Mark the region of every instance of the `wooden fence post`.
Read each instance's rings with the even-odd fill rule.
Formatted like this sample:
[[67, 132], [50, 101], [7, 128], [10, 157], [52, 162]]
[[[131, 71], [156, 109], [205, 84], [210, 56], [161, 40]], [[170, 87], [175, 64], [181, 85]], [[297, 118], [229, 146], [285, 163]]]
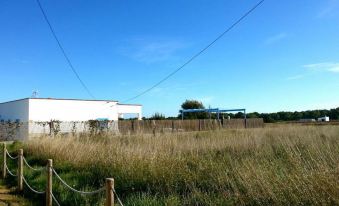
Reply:
[[17, 174], [18, 180], [17, 184], [18, 182], [18, 191], [22, 191], [23, 189], [23, 149], [21, 149], [19, 150], [18, 159], [18, 169]]
[[172, 133], [174, 133], [175, 127], [175, 125], [174, 120], [171, 121]]
[[140, 133], [140, 121], [142, 120], [137, 120], [139, 119], [135, 120], [135, 133], [138, 134]]
[[6, 156], [7, 158], [6, 153], [6, 143], [3, 143], [3, 157], [2, 172], [2, 176], [4, 180], [6, 177], [6, 171], [7, 173], [6, 166]]
[[131, 130], [134, 135], [135, 132], [135, 121], [133, 120], [131, 120]]
[[53, 170], [52, 172], [53, 167], [53, 163], [52, 159], [48, 159], [47, 168], [47, 177], [46, 194], [46, 206], [52, 206], [52, 200], [53, 202], [52, 195], [52, 180]]
[[152, 120], [152, 128], [153, 136], [156, 136], [156, 126], [157, 128], [155, 120]]
[[112, 178], [106, 178], [106, 206], [114, 206], [114, 179]]
[[201, 120], [199, 118], [198, 122], [199, 120], [198, 124], [199, 122], [199, 131], [201, 131], [202, 130], [201, 125]]

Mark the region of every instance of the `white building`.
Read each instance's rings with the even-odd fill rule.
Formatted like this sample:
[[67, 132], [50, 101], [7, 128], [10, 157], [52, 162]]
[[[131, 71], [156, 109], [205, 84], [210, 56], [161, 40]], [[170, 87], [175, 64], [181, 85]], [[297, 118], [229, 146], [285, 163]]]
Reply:
[[[142, 117], [142, 105], [134, 104], [121, 104], [117, 101], [105, 100], [92, 100], [70, 99], [40, 98], [27, 98], [1, 103], [0, 104], [0, 120], [3, 124], [8, 121], [13, 122], [27, 123], [38, 122], [47, 122], [53, 120], [64, 122], [84, 122], [90, 120], [117, 120], [127, 114], [133, 114], [140, 120]], [[27, 128], [29, 134], [33, 133], [31, 125], [27, 124]]]
[[329, 122], [330, 120], [328, 116], [323, 116], [325, 117], [321, 117], [316, 120], [319, 122]]

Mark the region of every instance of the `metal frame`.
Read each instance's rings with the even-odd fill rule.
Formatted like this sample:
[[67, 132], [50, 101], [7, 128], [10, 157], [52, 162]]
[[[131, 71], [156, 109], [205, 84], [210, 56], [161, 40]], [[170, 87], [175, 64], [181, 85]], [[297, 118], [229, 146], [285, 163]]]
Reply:
[[246, 113], [246, 109], [224, 109], [214, 108], [211, 108], [207, 109], [186, 109], [180, 110], [181, 116], [183, 121], [184, 117], [184, 113], [193, 113], [202, 112], [206, 112], [210, 114], [212, 113], [216, 113], [217, 114], [217, 118], [219, 121], [220, 117], [220, 113], [233, 112], [242, 112], [244, 113], [245, 127], [246, 129], [247, 125], [247, 120]]

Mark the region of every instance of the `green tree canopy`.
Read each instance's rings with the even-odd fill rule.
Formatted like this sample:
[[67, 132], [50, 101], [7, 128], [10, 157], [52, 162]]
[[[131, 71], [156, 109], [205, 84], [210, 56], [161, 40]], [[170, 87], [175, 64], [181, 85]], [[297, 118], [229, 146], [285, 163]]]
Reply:
[[[197, 100], [186, 100], [186, 101], [182, 103], [181, 108], [184, 109], [205, 109], [205, 107], [202, 102], [201, 102]], [[208, 116], [206, 112], [199, 112], [197, 113], [185, 113], [184, 115], [184, 119], [206, 119]], [[181, 112], [178, 117], [181, 118]]]
[[186, 100], [183, 104], [182, 102], [181, 108], [184, 109], [205, 109], [205, 108], [202, 102], [195, 100]]

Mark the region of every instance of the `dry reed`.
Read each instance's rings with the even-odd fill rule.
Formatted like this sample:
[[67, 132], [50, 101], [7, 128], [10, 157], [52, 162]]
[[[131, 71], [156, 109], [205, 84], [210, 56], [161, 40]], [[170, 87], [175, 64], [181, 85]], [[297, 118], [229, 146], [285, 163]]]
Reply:
[[138, 135], [111, 137], [99, 136], [95, 137], [61, 138], [52, 139], [48, 138], [36, 139], [25, 143], [25, 151], [36, 158], [43, 160], [49, 158], [54, 158], [56, 168], [66, 163], [76, 170], [82, 170], [93, 175], [88, 175], [88, 179], [95, 182], [106, 177], [112, 176], [116, 179], [118, 192], [122, 194], [127, 205], [145, 205], [149, 204], [158, 205], [267, 205], [339, 205], [339, 126], [289, 126], [291, 125], [272, 128], [229, 130], [216, 131], [151, 135]]

